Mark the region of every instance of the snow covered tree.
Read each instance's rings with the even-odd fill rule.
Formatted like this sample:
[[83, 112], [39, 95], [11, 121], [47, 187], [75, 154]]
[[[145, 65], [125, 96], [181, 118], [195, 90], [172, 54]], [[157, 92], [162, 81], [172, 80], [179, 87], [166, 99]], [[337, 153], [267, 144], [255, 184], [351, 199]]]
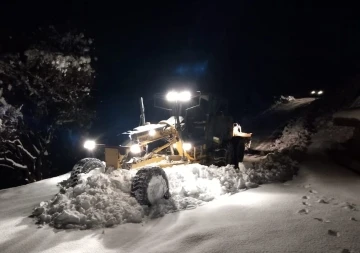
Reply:
[[32, 35], [25, 50], [15, 53], [1, 53], [0, 58], [0, 170], [9, 169], [21, 171], [23, 178], [26, 182], [32, 182], [42, 179], [44, 169], [50, 169], [48, 155], [52, 151], [48, 149], [58, 129], [66, 127], [80, 127], [85, 128], [89, 125], [94, 114], [89, 108], [89, 101], [95, 73], [91, 65], [91, 54], [92, 40], [87, 38], [82, 34], [71, 32], [60, 34], [51, 26], [49, 29], [42, 29]]

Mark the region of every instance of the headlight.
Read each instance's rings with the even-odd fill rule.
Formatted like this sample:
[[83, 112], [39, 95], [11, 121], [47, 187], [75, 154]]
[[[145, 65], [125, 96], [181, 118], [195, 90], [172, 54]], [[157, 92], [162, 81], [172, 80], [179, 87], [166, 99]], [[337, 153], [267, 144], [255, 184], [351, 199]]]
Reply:
[[317, 94], [319, 95], [322, 95], [323, 93], [323, 91], [321, 90], [320, 91], [319, 90]]
[[316, 93], [316, 91], [311, 91], [311, 93], [312, 95]]
[[88, 141], [85, 141], [83, 146], [84, 146], [85, 149], [92, 151], [94, 148], [95, 150], [96, 145], [95, 141], [91, 140], [86, 140]]
[[141, 149], [140, 145], [136, 144], [132, 145], [130, 148], [130, 152], [136, 154], [137, 154], [141, 153]]
[[183, 143], [183, 148], [186, 152], [187, 151], [191, 150], [192, 146], [191, 143]]

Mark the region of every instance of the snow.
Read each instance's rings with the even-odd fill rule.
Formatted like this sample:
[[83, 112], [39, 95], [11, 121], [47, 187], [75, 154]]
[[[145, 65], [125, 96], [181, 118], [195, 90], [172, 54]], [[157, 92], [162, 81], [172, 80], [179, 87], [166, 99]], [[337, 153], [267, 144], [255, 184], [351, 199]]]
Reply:
[[[114, 170], [108, 173], [105, 173], [99, 169], [94, 170], [87, 174], [81, 174], [79, 180], [79, 184], [74, 187], [71, 187], [57, 194], [49, 201], [43, 202], [35, 209], [34, 214], [40, 223], [47, 223], [57, 228], [79, 228], [108, 227], [130, 222], [139, 223], [145, 219], [157, 217], [170, 213], [185, 209], [194, 208], [205, 203], [213, 200], [223, 195], [237, 192], [240, 187], [240, 181], [241, 173], [237, 174], [232, 166], [228, 166], [219, 168], [215, 166], [205, 166], [198, 164], [183, 165], [174, 166], [165, 170], [169, 181], [170, 193], [172, 197], [170, 200], [162, 200], [153, 207], [149, 208], [140, 206], [134, 198], [130, 196], [131, 179], [135, 174], [137, 170]], [[251, 183], [250, 177], [247, 177], [247, 185], [250, 189], [257, 186]]]
[[[137, 127], [132, 130], [128, 130], [130, 131], [123, 133], [126, 134], [133, 134], [140, 133], [146, 131], [154, 130], [163, 128], [167, 126], [168, 125], [175, 125], [175, 119], [173, 116], [168, 119], [169, 120], [161, 121], [160, 123], [156, 124], [149, 124]], [[181, 123], [184, 119], [184, 118], [180, 116], [179, 119]]]
[[0, 101], [3, 105], [7, 105], [7, 103], [4, 97], [2, 97], [1, 96]]
[[317, 128], [316, 138], [312, 138], [317, 141], [312, 145], [315, 146], [319, 149], [327, 149], [332, 147], [332, 145], [345, 142], [352, 138], [354, 134], [354, 127], [342, 126], [335, 125], [333, 121], [329, 120], [325, 117], [319, 117], [318, 119], [317, 117], [315, 124]]
[[287, 124], [282, 132], [281, 137], [275, 140], [275, 141], [272, 145], [270, 150], [275, 151], [275, 150], [280, 151], [284, 150], [285, 149], [293, 147], [301, 150], [305, 150], [307, 146], [309, 141], [310, 135], [309, 131], [305, 128], [305, 122], [303, 118], [298, 118], [297, 120], [291, 121]]
[[310, 104], [316, 100], [317, 98], [310, 97], [306, 98], [295, 98], [290, 96], [290, 99], [280, 99], [273, 104], [269, 109], [265, 110], [262, 114], [265, 114], [274, 111], [278, 112], [285, 111], [292, 111], [299, 108], [304, 107]]
[[[135, 252], [284, 252], [341, 252], [346, 249], [350, 252], [360, 252], [360, 243], [358, 239], [360, 215], [358, 211], [346, 208], [346, 202], [359, 206], [360, 178], [353, 173], [329, 162], [325, 156], [313, 149], [308, 156], [315, 156], [319, 159], [307, 159], [301, 166], [299, 175], [295, 180], [285, 183], [270, 184], [236, 194], [223, 196], [195, 209], [167, 214], [162, 218], [150, 219], [138, 224], [129, 223], [111, 228], [88, 230], [55, 230], [47, 226], [38, 229], [32, 219], [27, 217], [33, 207], [42, 201], [49, 199], [59, 191], [56, 184], [70, 175], [66, 175], [23, 186], [0, 191], [0, 230], [3, 234], [0, 238], [0, 252], [7, 252]], [[320, 198], [326, 198], [331, 200], [329, 204], [317, 203]], [[330, 235], [329, 230], [337, 232], [339, 236]], [[308, 209], [307, 213], [299, 214], [300, 209]], [[301, 199], [303, 195], [310, 197], [306, 200]], [[304, 206], [303, 201], [307, 202], [311, 206]], [[318, 193], [310, 193], [311, 189]]]
[[[104, 173], [100, 170], [95, 170], [88, 174], [81, 176], [79, 185], [61, 193], [56, 184], [69, 177], [69, 174], [23, 186], [0, 191], [0, 252], [151, 252], [309, 252], [360, 252], [359, 228], [360, 216], [360, 176], [353, 172], [333, 163], [325, 154], [324, 150], [328, 147], [329, 136], [334, 137], [331, 142], [341, 142], [351, 135], [347, 128], [334, 126], [326, 120], [317, 119], [318, 132], [312, 135], [303, 130], [301, 121], [294, 122], [286, 127], [278, 140], [276, 149], [284, 151], [269, 154], [255, 165], [247, 167], [240, 163], [240, 172], [236, 173], [231, 166], [219, 167], [195, 164], [174, 166], [164, 169], [169, 179], [171, 199], [161, 201], [151, 208], [141, 207], [129, 194], [130, 180], [136, 171], [117, 170]], [[311, 143], [304, 160], [299, 164], [286, 155], [286, 151], [297, 145], [303, 152], [311, 135]], [[28, 217], [37, 206], [38, 214], [50, 215], [44, 218], [44, 222], [52, 225], [35, 225], [34, 219]], [[53, 227], [60, 227], [93, 228], [84, 230], [74, 229], [57, 229]], [[279, 183], [291, 178], [298, 171], [297, 175], [293, 180]], [[115, 208], [117, 212], [111, 212], [110, 208]], [[294, 134], [299, 130], [301, 135]], [[278, 182], [269, 184], [258, 183]]]
[[12, 163], [12, 165], [18, 168], [23, 169], [27, 169], [27, 166], [25, 165], [20, 164], [9, 158], [0, 158], [0, 161], [8, 161]]
[[334, 118], [339, 120], [340, 119], [351, 120], [356, 121], [359, 125], [360, 119], [360, 108], [356, 108], [358, 109], [352, 109], [340, 111], [334, 114]]
[[134, 128], [133, 132], [132, 130], [131, 130], [127, 132], [126, 133], [126, 134], [130, 133], [131, 134], [138, 133], [151, 130], [156, 129], [163, 128], [167, 125], [163, 124], [150, 124], [148, 125], [141, 126]]

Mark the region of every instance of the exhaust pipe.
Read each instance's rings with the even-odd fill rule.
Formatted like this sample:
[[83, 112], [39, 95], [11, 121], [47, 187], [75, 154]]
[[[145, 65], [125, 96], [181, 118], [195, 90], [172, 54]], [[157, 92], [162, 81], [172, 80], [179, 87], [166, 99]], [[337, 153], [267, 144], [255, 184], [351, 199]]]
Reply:
[[140, 99], [140, 109], [141, 113], [140, 118], [140, 126], [144, 126], [145, 124], [145, 110], [142, 96]]

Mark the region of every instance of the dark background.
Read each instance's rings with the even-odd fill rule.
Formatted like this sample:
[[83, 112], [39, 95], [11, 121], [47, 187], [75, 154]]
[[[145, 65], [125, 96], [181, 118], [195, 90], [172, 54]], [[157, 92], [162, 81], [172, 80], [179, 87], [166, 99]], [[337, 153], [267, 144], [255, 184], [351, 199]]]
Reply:
[[358, 71], [360, 47], [360, 26], [357, 6], [316, 5], [311, 1], [288, 2], [252, 1], [120, 1], [114, 3], [104, 1], [2, 1], [0, 10], [1, 22], [1, 38], [15, 37], [23, 33], [28, 33], [40, 26], [53, 25], [64, 31], [75, 28], [93, 38], [95, 42], [95, 53], [98, 59], [95, 63], [97, 74], [96, 85], [93, 93], [95, 106], [97, 110], [97, 118], [90, 133], [105, 143], [118, 142], [117, 135], [136, 126], [139, 121], [139, 108], [138, 97], [143, 96], [145, 100], [147, 121], [157, 122], [162, 119], [163, 113], [152, 107], [153, 102], [152, 97], [155, 92], [165, 92], [178, 84], [189, 84], [192, 89], [215, 93], [228, 98], [231, 106], [230, 113], [238, 120], [257, 112], [272, 102], [274, 96], [283, 95], [306, 96], [313, 89], [323, 89], [329, 94], [333, 89], [350, 81]]

